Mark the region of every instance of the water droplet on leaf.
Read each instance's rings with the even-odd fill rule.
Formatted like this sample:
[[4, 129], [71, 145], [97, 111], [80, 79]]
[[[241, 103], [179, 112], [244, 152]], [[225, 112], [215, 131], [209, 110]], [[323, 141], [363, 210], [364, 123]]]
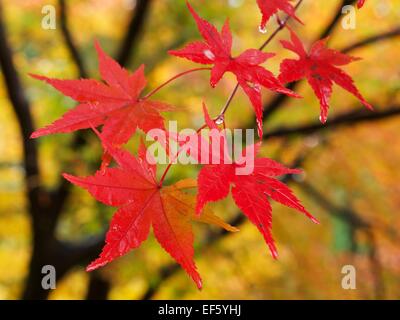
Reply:
[[263, 33], [263, 34], [267, 33], [267, 29], [266, 26], [259, 26], [259, 32]]
[[210, 51], [212, 50], [207, 50], [209, 49], [203, 51], [203, 52], [206, 57], [211, 60], [214, 60], [215, 59], [215, 55]]
[[218, 117], [215, 121], [216, 124], [219, 125], [223, 124], [224, 120], [224, 117]]

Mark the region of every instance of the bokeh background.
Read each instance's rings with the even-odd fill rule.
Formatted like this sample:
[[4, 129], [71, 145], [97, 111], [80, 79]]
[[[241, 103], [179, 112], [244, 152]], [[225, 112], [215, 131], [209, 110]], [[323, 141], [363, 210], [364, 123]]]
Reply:
[[[280, 260], [273, 261], [261, 236], [255, 228], [243, 219], [230, 198], [213, 206], [217, 214], [241, 228], [239, 233], [227, 235], [209, 226], [195, 225], [197, 263], [204, 282], [204, 290], [198, 291], [186, 275], [160, 247], [152, 236], [138, 249], [97, 272], [88, 274], [83, 267], [100, 252], [104, 233], [114, 210], [96, 202], [84, 191], [64, 183], [60, 176], [63, 171], [86, 176], [97, 168], [102, 149], [91, 132], [72, 135], [54, 135], [34, 141], [27, 139], [32, 130], [49, 123], [74, 106], [74, 102], [49, 87], [30, 78], [27, 73], [36, 73], [58, 78], [99, 77], [93, 41], [98, 39], [106, 51], [131, 70], [145, 62], [150, 90], [177, 73], [195, 67], [193, 63], [168, 56], [167, 51], [200, 36], [183, 0], [70, 0], [66, 1], [36, 0], [1, 0], [0, 57], [2, 75], [0, 79], [0, 299], [267, 299], [396, 299], [400, 297], [400, 169], [400, 67], [400, 0], [368, 0], [364, 8], [356, 13], [356, 30], [344, 30], [341, 25], [343, 5], [355, 2], [347, 0], [317, 1], [305, 0], [297, 13], [307, 25], [291, 24], [307, 45], [331, 33], [329, 45], [364, 59], [345, 67], [353, 77], [360, 90], [375, 107], [375, 113], [365, 111], [355, 98], [335, 86], [328, 123], [324, 128], [318, 121], [319, 105], [307, 82], [296, 83], [295, 90], [304, 96], [303, 100], [289, 100], [265, 91], [265, 141], [262, 154], [289, 165], [303, 168], [306, 172], [297, 179], [285, 178], [309, 210], [322, 222], [316, 226], [293, 210], [274, 204], [273, 232], [280, 252]], [[203, 71], [177, 81], [160, 92], [156, 96], [177, 106], [179, 111], [167, 117], [179, 121], [181, 128], [196, 128], [202, 123], [201, 102], [206, 101], [213, 115], [217, 114], [236, 82], [229, 74], [214, 90], [208, 86], [208, 73]], [[226, 0], [210, 1], [192, 0], [200, 14], [220, 27], [229, 16], [234, 37], [234, 52], [238, 53], [249, 47], [258, 47], [277, 26], [272, 19], [266, 34], [258, 31], [260, 16], [255, 0]], [[227, 125], [233, 128], [254, 127], [253, 113], [245, 96], [240, 91], [227, 114]], [[265, 65], [276, 74], [281, 60], [292, 55], [280, 47], [278, 39], [288, 38], [287, 31], [282, 31], [266, 50], [278, 54]], [[41, 268], [46, 263], [57, 268], [57, 290], [41, 291]], [[357, 290], [345, 290], [341, 288], [342, 266], [354, 265], [357, 271]], [[44, 30], [41, 26], [43, 5], [55, 5], [57, 16], [57, 30]], [[168, 177], [169, 183], [184, 177], [195, 177], [198, 167], [175, 166]], [[135, 140], [127, 147], [135, 150]]]

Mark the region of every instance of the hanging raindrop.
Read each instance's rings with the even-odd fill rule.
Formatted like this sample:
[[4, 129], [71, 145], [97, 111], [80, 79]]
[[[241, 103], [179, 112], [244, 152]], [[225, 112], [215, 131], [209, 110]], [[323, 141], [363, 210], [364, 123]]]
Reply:
[[215, 56], [210, 50], [206, 49], [208, 50], [204, 50], [203, 52], [206, 57], [211, 60], [214, 60], [215, 58]]
[[261, 32], [263, 34], [267, 33], [267, 29], [266, 26], [261, 26], [260, 24], [259, 28], [259, 32]]
[[221, 116], [219, 117], [215, 120], [215, 123], [218, 125], [220, 125], [224, 123], [224, 118], [225, 117]]

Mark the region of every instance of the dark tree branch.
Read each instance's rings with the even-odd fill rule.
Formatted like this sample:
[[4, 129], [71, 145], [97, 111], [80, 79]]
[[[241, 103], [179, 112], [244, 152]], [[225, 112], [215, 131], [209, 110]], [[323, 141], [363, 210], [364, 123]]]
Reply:
[[138, 0], [136, 6], [134, 16], [133, 14], [129, 23], [127, 31], [123, 39], [117, 54], [116, 59], [121, 65], [126, 66], [129, 62], [134, 46], [137, 42], [140, 35], [141, 35], [144, 24], [152, 2], [154, 0]]
[[327, 37], [331, 35], [336, 27], [340, 19], [343, 15], [342, 12], [342, 8], [347, 5], [353, 5], [355, 4], [357, 0], [342, 0], [342, 2], [338, 7], [335, 16], [333, 16], [332, 20], [320, 34], [319, 39], [322, 39]]
[[37, 158], [37, 150], [36, 141], [29, 139], [34, 127], [32, 117], [28, 100], [24, 93], [23, 88], [12, 57], [12, 52], [8, 43], [5, 28], [3, 21], [3, 8], [0, 2], [0, 63], [4, 80], [9, 98], [17, 118], [18, 123], [22, 138], [23, 146], [23, 163], [25, 171], [25, 178], [28, 198], [31, 206], [38, 206], [39, 170]]
[[111, 285], [109, 281], [103, 277], [102, 276], [98, 271], [95, 271], [90, 273], [90, 277], [87, 294], [86, 295], [86, 300], [107, 300], [108, 293], [111, 287]]
[[[59, 279], [73, 266], [84, 263], [96, 257], [100, 251], [104, 240], [104, 235], [98, 238], [75, 245], [62, 243], [56, 240], [54, 231], [69, 194], [70, 187], [67, 183], [62, 182], [59, 189], [54, 192], [47, 192], [40, 187], [37, 146], [35, 140], [29, 138], [34, 129], [30, 108], [12, 58], [12, 53], [8, 43], [3, 22], [3, 8], [0, 2], [0, 62], [8, 94], [16, 115], [21, 132], [24, 155], [23, 165], [25, 170], [26, 192], [28, 200], [28, 211], [32, 217], [33, 238], [32, 243], [33, 250], [25, 289], [23, 295], [23, 299], [45, 299], [49, 292], [41, 288], [41, 267], [46, 264], [53, 264], [56, 268]], [[138, 39], [150, 1], [139, 0], [134, 16], [131, 21], [122, 45], [119, 60], [122, 65], [126, 64], [134, 43]], [[68, 27], [68, 19], [66, 1], [59, 0], [60, 10], [61, 29], [68, 49], [81, 77], [88, 76], [83, 63]], [[77, 135], [75, 145], [85, 145], [83, 135]]]
[[[27, 279], [26, 286], [23, 296], [24, 299], [46, 299], [48, 292], [40, 287], [41, 276], [41, 267], [46, 264], [53, 264], [56, 268], [59, 279], [74, 265], [69, 261], [64, 260], [65, 256], [60, 245], [55, 238], [54, 232], [60, 215], [64, 207], [68, 194], [67, 190], [68, 186], [65, 182], [62, 182], [59, 191], [45, 193], [46, 196], [40, 197], [46, 199], [46, 203], [38, 206], [36, 215], [32, 214], [33, 241], [32, 242], [33, 251], [30, 263], [29, 274]], [[80, 77], [83, 78], [87, 76], [83, 62], [68, 28], [67, 9], [65, 1], [59, 0], [60, 12], [61, 30], [72, 59], [76, 64]], [[28, 134], [34, 131], [33, 126], [24, 126], [28, 130]], [[29, 139], [30, 142], [36, 143], [36, 140]], [[29, 111], [25, 114], [29, 115]]]
[[372, 112], [365, 109], [360, 109], [342, 114], [330, 119], [326, 124], [323, 124], [318, 121], [314, 121], [310, 123], [302, 125], [290, 127], [281, 127], [264, 134], [263, 139], [271, 138], [286, 137], [295, 135], [300, 136], [308, 135], [317, 132], [325, 131], [329, 129], [348, 126], [354, 126], [358, 124], [378, 121], [393, 117], [400, 115], [400, 106], [396, 105], [385, 110]]
[[[34, 211], [39, 218], [33, 219], [33, 248], [26, 288], [23, 295], [23, 299], [45, 299], [49, 293], [40, 286], [42, 276], [41, 271], [42, 266], [49, 263], [56, 267], [58, 278], [62, 278], [73, 266], [85, 264], [94, 259], [100, 252], [104, 242], [104, 234], [77, 244], [60, 242], [55, 237], [54, 232], [58, 219], [64, 208], [72, 186], [64, 180], [56, 191], [41, 198], [47, 199], [46, 206], [36, 206]], [[127, 63], [134, 44], [137, 40], [145, 20], [145, 15], [149, 7], [150, 1], [139, 0], [137, 7], [130, 23], [122, 44], [118, 60], [123, 66]], [[65, 1], [59, 0], [61, 12], [61, 23], [64, 39], [81, 77], [87, 76], [83, 63], [68, 27], [67, 10]], [[35, 140], [30, 140], [29, 136], [34, 130], [31, 121], [27, 124], [23, 124], [25, 143], [35, 146]], [[73, 143], [75, 149], [82, 147], [86, 144], [84, 134], [78, 133]], [[24, 121], [30, 121], [25, 119], [30, 113], [26, 102], [24, 107], [20, 107], [20, 115]], [[91, 289], [95, 289], [95, 283], [99, 284], [98, 279], [92, 279]], [[33, 173], [28, 176], [37, 178], [38, 174], [32, 174], [36, 171], [29, 168], [28, 172]], [[89, 290], [88, 297], [93, 297], [93, 291]], [[103, 291], [109, 291], [103, 283]], [[22, 87], [21, 90], [11, 90], [15, 92], [22, 92]], [[26, 162], [30, 164], [35, 163], [37, 169], [37, 162]], [[7, 67], [13, 65], [6, 62]], [[35, 161], [37, 157], [35, 148]], [[107, 293], [103, 292], [104, 298]], [[15, 81], [10, 83], [15, 85]]]
[[58, 248], [61, 253], [59, 258], [64, 262], [62, 263], [71, 267], [75, 265], [82, 265], [86, 264], [90, 262], [99, 255], [104, 244], [105, 234], [104, 232], [99, 235], [90, 237], [86, 239], [76, 243], [72, 242], [68, 242], [58, 241]]
[[27, 210], [31, 217], [32, 227], [34, 231], [32, 240], [33, 248], [32, 258], [30, 262], [29, 273], [24, 294], [24, 298], [29, 299], [45, 297], [43, 289], [35, 290], [40, 288], [41, 269], [48, 259], [47, 252], [51, 252], [53, 232], [51, 232], [54, 223], [48, 217], [51, 203], [49, 195], [40, 186], [40, 175], [38, 163], [38, 155], [36, 141], [29, 138], [34, 129], [33, 122], [28, 100], [25, 94], [12, 57], [12, 51], [9, 46], [3, 21], [3, 8], [0, 2], [0, 63], [8, 96], [15, 112], [20, 131], [23, 148], [23, 164], [25, 171], [25, 192], [27, 199]]
[[336, 205], [325, 197], [324, 195], [313, 186], [307, 182], [304, 181], [296, 184], [307, 194], [327, 212], [331, 215], [335, 217], [346, 221], [356, 228], [369, 228], [372, 226], [368, 222], [361, 217], [350, 208], [346, 206], [347, 207], [341, 207]]
[[75, 64], [78, 70], [80, 78], [87, 78], [87, 73], [82, 59], [68, 26], [68, 8], [65, 0], [59, 0], [60, 20], [62, 34], [67, 47], [70, 53], [71, 57]]
[[370, 36], [362, 40], [349, 45], [340, 50], [344, 53], [348, 53], [357, 49], [361, 48], [384, 41], [400, 36], [400, 26], [397, 26], [390, 30], [385, 32]]

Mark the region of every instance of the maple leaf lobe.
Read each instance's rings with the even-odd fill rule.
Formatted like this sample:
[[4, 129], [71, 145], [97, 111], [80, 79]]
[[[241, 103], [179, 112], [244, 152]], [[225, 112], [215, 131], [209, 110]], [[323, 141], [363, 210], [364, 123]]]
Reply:
[[360, 9], [363, 7], [366, 1], [367, 0], [358, 0], [357, 3], [357, 7]]

